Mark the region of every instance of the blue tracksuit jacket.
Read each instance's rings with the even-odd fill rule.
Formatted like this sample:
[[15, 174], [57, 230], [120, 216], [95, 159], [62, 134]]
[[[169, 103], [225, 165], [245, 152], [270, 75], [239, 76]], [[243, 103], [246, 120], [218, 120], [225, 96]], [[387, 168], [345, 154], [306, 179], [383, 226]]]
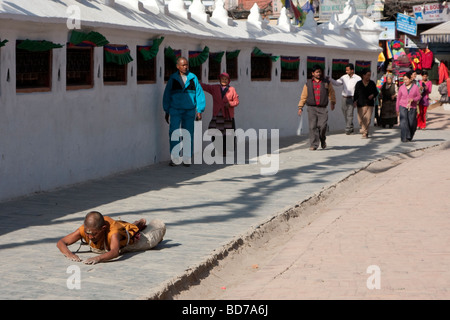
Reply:
[[196, 108], [196, 111], [200, 113], [204, 112], [205, 108], [205, 95], [196, 75], [190, 72], [187, 73], [187, 79], [184, 88], [178, 71], [171, 75], [166, 85], [163, 97], [163, 108], [166, 113], [170, 113], [170, 109], [192, 109]]

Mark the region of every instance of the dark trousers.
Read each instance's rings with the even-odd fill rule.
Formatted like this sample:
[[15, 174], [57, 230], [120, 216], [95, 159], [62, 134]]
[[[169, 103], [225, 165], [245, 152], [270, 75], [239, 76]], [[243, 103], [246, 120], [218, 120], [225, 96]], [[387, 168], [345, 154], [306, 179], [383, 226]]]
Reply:
[[309, 133], [310, 147], [318, 148], [320, 143], [324, 143], [326, 139], [327, 124], [328, 116], [328, 111], [326, 107], [322, 107], [308, 106], [308, 111]]
[[[169, 132], [170, 147], [171, 157], [175, 159], [182, 156], [187, 160], [191, 158], [194, 148], [194, 123], [196, 115], [196, 109], [180, 109], [170, 108], [169, 113], [170, 113]], [[184, 151], [182, 155], [176, 151], [173, 152], [174, 148], [182, 141], [182, 138], [176, 139], [176, 137], [180, 137], [182, 135], [180, 134], [174, 137], [171, 135], [179, 128], [187, 130], [190, 136], [190, 145], [183, 146], [183, 151]]]
[[[225, 134], [227, 133], [225, 129], [222, 132], [222, 139], [223, 137], [222, 144], [222, 154], [226, 156], [228, 150], [228, 152], [234, 152], [236, 149], [236, 137], [234, 133], [236, 129], [235, 120], [235, 118], [232, 118], [232, 127], [233, 133], [234, 134], [230, 135]], [[213, 144], [216, 139], [216, 137], [212, 136], [211, 140]], [[216, 144], [215, 146], [216, 150], [217, 150]], [[230, 146], [227, 145], [230, 144]]]
[[401, 141], [403, 142], [410, 141], [413, 139], [417, 126], [417, 112], [415, 108], [410, 108], [410, 111], [406, 108], [400, 106], [400, 121], [401, 137]]

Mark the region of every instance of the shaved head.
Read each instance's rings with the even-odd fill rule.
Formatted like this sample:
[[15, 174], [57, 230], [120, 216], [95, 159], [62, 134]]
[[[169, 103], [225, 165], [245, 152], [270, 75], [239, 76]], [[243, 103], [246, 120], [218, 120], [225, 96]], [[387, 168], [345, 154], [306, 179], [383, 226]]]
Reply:
[[84, 226], [87, 228], [97, 230], [101, 229], [105, 222], [102, 214], [96, 211], [90, 211], [86, 216], [84, 222]]

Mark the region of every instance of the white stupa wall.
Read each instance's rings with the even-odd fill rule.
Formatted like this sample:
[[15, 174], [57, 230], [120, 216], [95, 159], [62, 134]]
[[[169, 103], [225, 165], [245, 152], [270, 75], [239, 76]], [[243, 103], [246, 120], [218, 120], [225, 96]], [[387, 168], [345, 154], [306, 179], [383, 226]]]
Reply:
[[[94, 48], [94, 88], [82, 90], [66, 90], [66, 48], [53, 49], [52, 66], [52, 92], [15, 93], [15, 43], [17, 39], [46, 40], [66, 45], [70, 33], [63, 18], [48, 18], [46, 24], [34, 17], [27, 20], [22, 16], [9, 16], [4, 19], [0, 13], [0, 40], [9, 39], [8, 43], [0, 49], [0, 106], [2, 113], [0, 120], [0, 201], [103, 177], [120, 172], [140, 168], [169, 159], [169, 147], [168, 126], [165, 122], [162, 107], [162, 96], [164, 89], [164, 47], [182, 50], [182, 55], [187, 57], [189, 51], [202, 50], [206, 44], [212, 52], [241, 50], [238, 59], [238, 79], [231, 82], [240, 96], [240, 105], [236, 109], [236, 122], [238, 127], [244, 129], [278, 129], [281, 137], [307, 135], [308, 127], [306, 113], [301, 119], [297, 115], [297, 106], [306, 77], [306, 56], [318, 56], [327, 58], [325, 72], [329, 74], [332, 59], [346, 58], [353, 62], [359, 59], [372, 61], [372, 71], [376, 70], [377, 51], [370, 51], [367, 45], [359, 45], [355, 48], [355, 36], [347, 40], [336, 34], [332, 38], [324, 30], [320, 35], [312, 29], [304, 30], [305, 38], [300, 37], [301, 32], [290, 33], [270, 28], [266, 29], [264, 36], [254, 37], [245, 26], [184, 20], [155, 24], [159, 26], [165, 25], [185, 31], [203, 23], [195, 33], [157, 29], [150, 31], [142, 25], [131, 26], [139, 23], [139, 19], [130, 19], [129, 26], [121, 28], [110, 23], [118, 23], [126, 17], [122, 14], [114, 16], [115, 7], [110, 9], [103, 25], [94, 12], [83, 13], [88, 19], [92, 13], [92, 22], [82, 21], [82, 29], [100, 31], [111, 43], [128, 45], [134, 60], [127, 65], [127, 85], [105, 85], [102, 78], [103, 70], [103, 48]], [[255, 47], [273, 55], [300, 56], [299, 81], [280, 81], [281, 65], [279, 60], [272, 63], [271, 81], [251, 81], [251, 53]], [[137, 45], [146, 45], [149, 39], [165, 36], [156, 59], [157, 82], [150, 84], [136, 84]], [[341, 88], [336, 87], [337, 109], [329, 114], [330, 131], [343, 130], [344, 123], [340, 108], [340, 98]], [[207, 106], [202, 123], [204, 131], [211, 117], [212, 99], [207, 93]], [[207, 82], [208, 66], [208, 62], [203, 64], [202, 80]], [[154, 16], [145, 13], [141, 18]], [[222, 72], [227, 65], [222, 61]], [[61, 5], [52, 1], [51, 6]]]

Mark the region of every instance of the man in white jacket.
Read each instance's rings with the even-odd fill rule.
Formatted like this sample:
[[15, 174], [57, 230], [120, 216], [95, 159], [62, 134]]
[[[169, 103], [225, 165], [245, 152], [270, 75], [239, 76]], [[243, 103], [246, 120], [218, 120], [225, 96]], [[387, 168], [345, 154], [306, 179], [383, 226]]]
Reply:
[[353, 64], [348, 64], [346, 67], [346, 74], [342, 76], [336, 80], [330, 78], [331, 83], [336, 86], [343, 86], [342, 95], [342, 109], [346, 124], [345, 133], [348, 135], [352, 134], [354, 130], [353, 122], [354, 112], [353, 96], [356, 83], [361, 80], [361, 77], [355, 74]]

